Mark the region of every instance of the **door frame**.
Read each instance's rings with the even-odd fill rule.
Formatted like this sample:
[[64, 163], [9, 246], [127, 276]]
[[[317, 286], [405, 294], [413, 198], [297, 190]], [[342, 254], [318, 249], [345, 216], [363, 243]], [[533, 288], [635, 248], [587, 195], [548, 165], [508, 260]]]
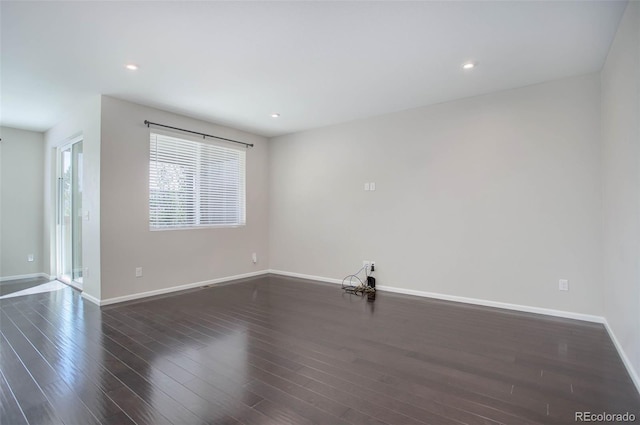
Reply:
[[[64, 278], [62, 259], [63, 261], [62, 245], [63, 241], [62, 212], [62, 177], [63, 169], [62, 152], [68, 149], [72, 149], [74, 145], [84, 141], [83, 135], [79, 135], [66, 141], [61, 145], [56, 148], [56, 174], [55, 199], [56, 211], [55, 209], [56, 237], [55, 245], [56, 257], [56, 268], [55, 272], [56, 280], [60, 281], [81, 291], [83, 284], [73, 279], [73, 269], [69, 279]], [[84, 220], [80, 220], [81, 227]], [[82, 241], [80, 248], [82, 250]], [[72, 210], [72, 215], [75, 213]]]

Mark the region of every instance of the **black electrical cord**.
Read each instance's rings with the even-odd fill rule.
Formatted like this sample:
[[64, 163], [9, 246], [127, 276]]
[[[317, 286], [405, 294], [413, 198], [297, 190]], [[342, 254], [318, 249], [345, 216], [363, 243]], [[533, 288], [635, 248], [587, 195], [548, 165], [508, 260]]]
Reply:
[[[354, 274], [349, 275], [344, 278], [341, 285], [343, 290], [347, 293], [356, 295], [361, 296], [371, 293], [375, 293], [375, 288], [368, 286], [367, 282], [370, 275], [368, 272], [369, 268], [369, 265], [364, 265], [359, 271]], [[364, 271], [365, 278], [365, 282], [362, 281], [358, 275]], [[345, 283], [348, 279], [349, 281], [346, 286]], [[354, 280], [358, 282], [354, 285]], [[373, 273], [374, 269], [370, 271]]]

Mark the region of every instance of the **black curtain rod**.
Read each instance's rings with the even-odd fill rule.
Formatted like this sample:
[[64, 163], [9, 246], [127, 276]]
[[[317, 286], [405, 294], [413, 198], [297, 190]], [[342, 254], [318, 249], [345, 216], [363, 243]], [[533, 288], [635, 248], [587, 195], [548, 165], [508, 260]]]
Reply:
[[255, 145], [247, 143], [226, 138], [216, 136], [198, 132], [184, 129], [170, 126], [152, 122], [145, 120], [144, 123], [148, 128], [151, 125], [167, 128], [188, 133], [200, 135], [204, 137], [209, 137], [218, 139], [234, 143], [245, 145], [245, 147], [252, 147]]

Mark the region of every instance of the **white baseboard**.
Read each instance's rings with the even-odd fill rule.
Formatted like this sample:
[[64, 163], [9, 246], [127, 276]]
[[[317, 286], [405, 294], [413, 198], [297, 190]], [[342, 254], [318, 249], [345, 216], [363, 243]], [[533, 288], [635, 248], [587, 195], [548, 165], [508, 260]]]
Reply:
[[317, 281], [338, 284], [342, 284], [342, 279], [327, 278], [325, 277], [310, 275], [304, 274], [270, 269], [269, 273], [282, 276], [293, 277], [297, 278]]
[[260, 271], [254, 272], [220, 278], [197, 282], [166, 288], [116, 297], [104, 299], [100, 299], [87, 295], [83, 291], [83, 297], [92, 302], [100, 306], [104, 306], [117, 303], [139, 299], [159, 295], [170, 293], [207, 285], [213, 285], [241, 279], [263, 275], [269, 273], [268, 269]]
[[90, 295], [83, 291], [81, 294], [82, 298], [83, 298], [99, 306], [101, 305], [99, 299], [95, 297]]
[[13, 280], [27, 279], [38, 278], [40, 277], [45, 278], [49, 280], [52, 280], [50, 276], [48, 274], [44, 273], [30, 273], [32, 274], [27, 274], [10, 276], [0, 277], [0, 282], [8, 281]]
[[[389, 286], [377, 285], [376, 289], [383, 291], [416, 296], [464, 303], [511, 310], [547, 315], [599, 323], [604, 323], [605, 319], [600, 316], [591, 315], [537, 307], [514, 304], [473, 298], [429, 292], [413, 290]], [[270, 270], [270, 273], [279, 275], [339, 284], [343, 281], [341, 279], [337, 279], [276, 270]]]
[[376, 286], [376, 289], [384, 291], [430, 298], [483, 306], [545, 315], [551, 316], [585, 321], [599, 323], [604, 323], [604, 318], [600, 316], [565, 311], [538, 307], [515, 304], [488, 300], [436, 293], [412, 290], [386, 286]]
[[603, 323], [621, 358], [639, 394], [640, 392], [640, 378], [638, 374], [630, 360], [627, 356], [622, 346], [618, 340], [613, 330], [610, 326], [606, 318]]

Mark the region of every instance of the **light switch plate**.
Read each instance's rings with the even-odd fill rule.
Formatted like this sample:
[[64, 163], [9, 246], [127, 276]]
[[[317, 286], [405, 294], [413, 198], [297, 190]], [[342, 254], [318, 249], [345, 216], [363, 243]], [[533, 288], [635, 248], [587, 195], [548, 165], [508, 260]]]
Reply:
[[560, 279], [559, 282], [559, 290], [564, 291], [568, 291], [569, 289], [569, 281], [566, 279]]

